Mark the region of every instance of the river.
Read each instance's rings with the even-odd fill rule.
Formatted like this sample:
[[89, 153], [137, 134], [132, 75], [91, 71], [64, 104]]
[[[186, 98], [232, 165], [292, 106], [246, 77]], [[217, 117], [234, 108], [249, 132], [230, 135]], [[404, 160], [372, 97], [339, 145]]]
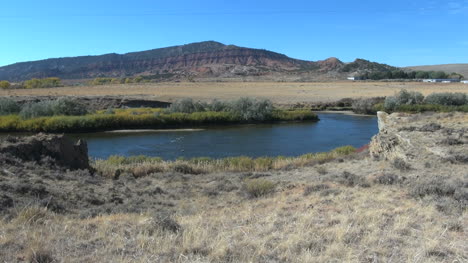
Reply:
[[318, 113], [320, 122], [265, 124], [239, 125], [211, 127], [199, 130], [164, 131], [152, 132], [95, 133], [71, 135], [76, 138], [83, 138], [88, 142], [89, 154], [92, 158], [106, 158], [112, 155], [121, 155], [125, 156], [138, 155], [156, 156], [164, 159], [171, 160], [181, 157], [207, 157], [218, 158], [243, 155], [252, 157], [267, 156], [296, 156], [307, 153], [328, 151], [339, 146], [348, 145], [359, 147], [368, 143], [373, 135], [378, 133], [377, 118], [373, 116], [361, 116], [336, 113]]

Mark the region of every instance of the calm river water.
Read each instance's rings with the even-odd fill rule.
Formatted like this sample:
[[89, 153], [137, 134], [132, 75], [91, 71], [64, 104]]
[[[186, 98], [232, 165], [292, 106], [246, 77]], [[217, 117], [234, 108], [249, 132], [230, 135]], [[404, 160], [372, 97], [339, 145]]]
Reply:
[[359, 147], [368, 143], [373, 135], [378, 132], [376, 117], [368, 116], [358, 116], [335, 113], [319, 113], [320, 122], [272, 124], [241, 125], [210, 128], [197, 131], [179, 131], [132, 133], [98, 133], [73, 135], [73, 137], [87, 139], [90, 156], [96, 158], [106, 158], [112, 155], [122, 155], [126, 156], [139, 155], [157, 156], [166, 159], [175, 159], [179, 157], [207, 157], [218, 158], [230, 156], [249, 156], [253, 157], [266, 156], [296, 156], [307, 153], [328, 151], [339, 146], [348, 145]]

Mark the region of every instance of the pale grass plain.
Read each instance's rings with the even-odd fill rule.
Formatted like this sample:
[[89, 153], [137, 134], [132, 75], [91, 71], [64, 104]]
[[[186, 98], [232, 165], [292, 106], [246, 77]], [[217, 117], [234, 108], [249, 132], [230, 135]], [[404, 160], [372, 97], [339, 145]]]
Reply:
[[115, 214], [83, 219], [73, 218], [38, 210], [24, 211], [27, 216], [21, 216], [9, 222], [0, 221], [0, 244], [17, 243], [29, 248], [22, 254], [16, 254], [19, 259], [30, 259], [34, 253], [49, 254], [59, 262], [382, 262], [466, 262], [466, 233], [458, 229], [460, 224], [466, 226], [467, 213], [460, 216], [446, 215], [432, 205], [407, 197], [407, 192], [398, 186], [346, 187], [329, 183], [337, 192], [331, 195], [325, 195], [319, 191], [304, 196], [304, 184], [298, 183], [288, 185], [269, 196], [252, 200], [239, 200], [239, 196], [232, 194], [220, 196], [216, 208], [208, 197], [200, 196], [190, 203], [190, 209], [173, 217], [184, 229], [179, 232], [171, 232], [155, 226], [152, 214]]
[[[449, 173], [454, 178], [464, 179], [466, 165], [437, 163], [428, 168], [423, 166], [409, 171], [398, 171], [387, 161], [375, 161], [365, 156], [340, 162], [334, 161], [316, 166], [267, 173], [266, 178], [277, 185], [272, 193], [258, 198], [252, 198], [244, 195], [242, 176], [231, 173], [223, 173], [192, 175], [162, 187], [168, 189], [176, 184], [187, 184], [191, 197], [177, 201], [177, 211], [172, 217], [181, 227], [181, 231], [169, 231], [155, 221], [159, 211], [150, 211], [137, 214], [106, 214], [89, 218], [55, 214], [41, 208], [33, 207], [20, 208], [16, 217], [10, 220], [0, 220], [0, 244], [10, 253], [6, 259], [30, 260], [35, 254], [50, 255], [57, 262], [422, 262], [468, 262], [467, 232], [468, 216], [466, 209], [458, 209], [447, 203], [445, 210], [438, 208], [438, 201], [430, 198], [416, 198], [411, 195], [411, 185], [390, 185], [377, 183], [375, 179], [384, 174], [393, 174], [412, 180], [420, 176], [435, 176]], [[240, 188], [231, 192], [221, 191], [216, 195], [207, 194], [205, 188], [217, 182], [221, 176], [229, 179]], [[349, 171], [365, 184], [350, 185], [342, 181], [342, 171]], [[145, 178], [161, 185], [161, 180], [150, 175]]]
[[96, 86], [80, 86], [39, 89], [18, 89], [0, 90], [0, 96], [118, 96], [144, 98], [165, 101], [172, 101], [189, 97], [196, 100], [209, 101], [214, 99], [227, 100], [236, 99], [240, 97], [251, 97], [266, 98], [278, 104], [314, 103], [336, 101], [343, 98], [355, 98], [378, 97], [392, 95], [402, 89], [421, 92], [425, 95], [435, 92], [468, 92], [468, 85], [460, 83], [433, 83], [411, 82], [366, 82], [338, 81], [336, 82], [176, 82], [108, 85]]

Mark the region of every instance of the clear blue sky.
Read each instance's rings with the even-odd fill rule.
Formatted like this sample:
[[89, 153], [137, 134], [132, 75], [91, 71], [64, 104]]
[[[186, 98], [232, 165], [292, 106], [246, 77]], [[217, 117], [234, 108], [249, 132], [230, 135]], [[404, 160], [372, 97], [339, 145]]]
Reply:
[[271, 0], [202, 1], [102, 0], [83, 0], [77, 1], [55, 0], [3, 0], [0, 6], [0, 65], [57, 57], [131, 52], [208, 40], [248, 47], [261, 48], [285, 54], [291, 57], [309, 60], [319, 60], [334, 56], [346, 62], [361, 58], [397, 66], [452, 63], [468, 63], [468, 0], [441, 1], [403, 0], [381, 1], [372, 0], [350, 1], [329, 0], [325, 1]]

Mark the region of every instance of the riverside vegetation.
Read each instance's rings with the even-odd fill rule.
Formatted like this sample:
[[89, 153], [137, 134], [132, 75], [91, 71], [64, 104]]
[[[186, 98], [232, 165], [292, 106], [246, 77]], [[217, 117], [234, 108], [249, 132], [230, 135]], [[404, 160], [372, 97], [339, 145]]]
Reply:
[[[409, 158], [390, 160], [372, 157], [366, 149], [356, 153], [352, 147], [341, 148], [333, 152], [299, 157], [300, 162], [291, 158], [290, 164], [267, 170], [271, 161], [235, 158], [227, 160], [196, 159], [168, 162], [148, 157], [114, 157], [92, 164], [97, 173], [87, 170], [69, 170], [56, 164], [53, 160], [58, 156], [43, 156], [34, 161], [26, 161], [0, 151], [0, 204], [0, 258], [6, 262], [203, 262], [462, 262], [468, 261], [466, 246], [467, 234], [467, 207], [468, 203], [466, 170], [467, 158], [449, 158], [465, 154], [467, 113], [454, 112], [445, 114], [401, 114], [388, 119], [396, 120], [405, 117], [393, 130], [411, 138], [432, 139], [435, 148], [442, 149], [448, 156], [423, 150], [426, 145], [414, 144], [414, 148], [398, 147], [402, 155]], [[16, 141], [23, 145], [20, 138], [8, 138], [10, 145]], [[21, 157], [20, 152], [8, 146], [9, 151]], [[382, 142], [388, 134], [384, 133], [377, 142]], [[282, 158], [272, 160], [279, 163]]]
[[[158, 158], [142, 156], [125, 157], [113, 156], [106, 160], [93, 160], [91, 170], [70, 170], [55, 163], [56, 156], [42, 156], [30, 162], [0, 152], [0, 259], [6, 262], [24, 261], [29, 262], [260, 262], [468, 262], [466, 246], [467, 232], [468, 179], [466, 173], [467, 113], [454, 112], [446, 114], [429, 113], [414, 115], [404, 114], [409, 120], [397, 128], [398, 132], [411, 133], [417, 138], [435, 136], [433, 146], [445, 149], [446, 157], [419, 148], [410, 150], [409, 160], [398, 159], [372, 158], [367, 150], [342, 147], [327, 153], [309, 154], [297, 157], [239, 157], [218, 159], [200, 158], [165, 161]], [[176, 104], [170, 109], [112, 109], [91, 114], [103, 116], [131, 116], [211, 113], [205, 104], [187, 100]], [[235, 109], [254, 108], [266, 109], [273, 114], [279, 114], [266, 103], [254, 104], [244, 99], [244, 106], [224, 108], [221, 113], [235, 114]], [[56, 101], [47, 114], [62, 114]], [[39, 118], [79, 118], [91, 115], [82, 111], [83, 116], [52, 116]], [[252, 113], [237, 116], [241, 120], [260, 117]], [[15, 104], [0, 108], [10, 116]], [[22, 112], [21, 106], [12, 112]], [[417, 93], [410, 98], [421, 98]], [[21, 139], [7, 138], [12, 142]]]
[[210, 104], [198, 102], [188, 99], [173, 103], [169, 109], [144, 108], [134, 109], [111, 109], [90, 113], [81, 105], [68, 98], [60, 98], [54, 101], [44, 101], [26, 104], [21, 107], [10, 99], [4, 98], [0, 100], [0, 122], [0, 131], [7, 132], [85, 132], [115, 129], [150, 128], [189, 127], [200, 125], [247, 123], [265, 122], [318, 120], [317, 115], [307, 110], [295, 110], [291, 111], [275, 109], [270, 101], [242, 98], [232, 102], [226, 102], [214, 101]]
[[468, 112], [468, 95], [465, 93], [452, 93], [448, 92], [428, 94], [425, 98], [422, 93], [413, 91], [408, 91], [404, 89], [392, 96], [387, 96], [385, 99], [381, 98], [360, 99], [353, 102], [352, 107], [353, 111], [357, 113], [368, 114], [374, 114], [378, 111], [395, 112], [409, 112], [413, 113], [429, 111], [440, 112], [453, 112], [457, 111], [462, 112]]
[[138, 156], [125, 157], [116, 155], [112, 156], [105, 160], [98, 159], [94, 160], [94, 166], [104, 177], [113, 177], [117, 174], [125, 173], [138, 177], [142, 177], [155, 172], [179, 172], [185, 174], [200, 174], [216, 172], [260, 172], [265, 171], [291, 169], [323, 163], [352, 154], [356, 149], [351, 146], [344, 146], [335, 149], [329, 152], [305, 154], [297, 157], [287, 157], [283, 156], [273, 157], [265, 157], [253, 158], [245, 156], [216, 159], [205, 157], [201, 157], [189, 159], [180, 158], [175, 161], [166, 161], [158, 157]]

